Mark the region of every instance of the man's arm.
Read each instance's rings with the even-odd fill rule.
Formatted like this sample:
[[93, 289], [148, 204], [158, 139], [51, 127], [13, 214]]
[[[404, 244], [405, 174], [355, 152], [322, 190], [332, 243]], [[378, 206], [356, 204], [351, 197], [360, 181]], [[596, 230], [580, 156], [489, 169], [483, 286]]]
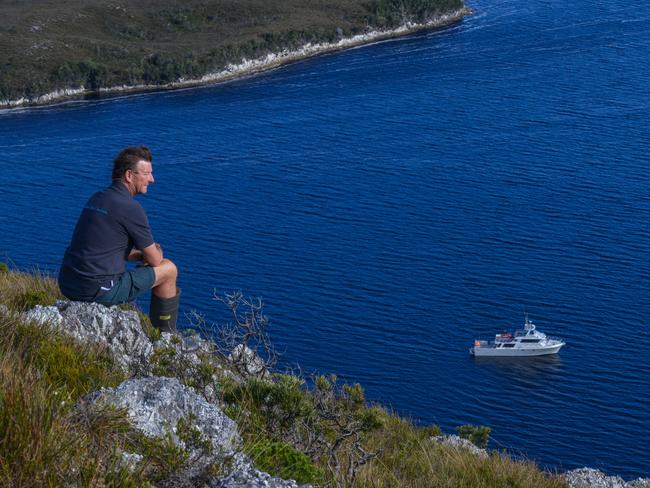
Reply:
[[[141, 250], [142, 259], [141, 260], [147, 264], [151, 266], [155, 267], [160, 265], [163, 259], [163, 254], [161, 246], [157, 242]], [[140, 252], [140, 251], [133, 251], [129, 256], [129, 260], [134, 252]]]

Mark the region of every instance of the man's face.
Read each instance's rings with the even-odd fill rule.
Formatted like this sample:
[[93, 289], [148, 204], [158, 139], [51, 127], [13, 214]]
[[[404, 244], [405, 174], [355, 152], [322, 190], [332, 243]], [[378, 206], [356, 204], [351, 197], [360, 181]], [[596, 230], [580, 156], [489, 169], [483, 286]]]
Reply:
[[131, 171], [132, 175], [132, 182], [131, 180], [132, 192], [134, 195], [141, 194], [146, 194], [148, 185], [154, 182], [154, 178], [152, 172], [152, 163], [141, 159], [137, 164], [135, 170]]

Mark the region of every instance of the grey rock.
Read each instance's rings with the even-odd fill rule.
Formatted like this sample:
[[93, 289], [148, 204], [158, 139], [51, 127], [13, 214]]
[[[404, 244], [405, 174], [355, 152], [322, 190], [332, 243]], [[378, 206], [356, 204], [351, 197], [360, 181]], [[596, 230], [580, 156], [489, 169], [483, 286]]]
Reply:
[[41, 325], [49, 324], [55, 326], [59, 326], [63, 323], [63, 319], [57, 307], [53, 306], [45, 306], [37, 305], [32, 309], [23, 314], [23, 320], [37, 323]]
[[650, 488], [650, 478], [638, 478], [636, 479], [628, 482], [626, 488]]
[[42, 324], [50, 324], [80, 341], [100, 343], [108, 346], [117, 363], [126, 371], [132, 371], [140, 373], [146, 373], [149, 357], [153, 351], [152, 343], [142, 329], [138, 315], [132, 311], [125, 311], [116, 306], [108, 307], [95, 303], [91, 303], [68, 301], [58, 301], [55, 306], [45, 307], [39, 305], [23, 314], [23, 319]]
[[243, 344], [240, 344], [234, 347], [228, 359], [232, 362], [240, 366], [240, 371], [247, 373], [250, 376], [264, 375], [266, 372], [266, 366], [263, 360], [258, 356], [256, 352], [252, 350]]
[[650, 478], [638, 478], [636, 479], [628, 482], [626, 488], [650, 488]]
[[625, 488], [625, 483], [622, 478], [615, 476], [608, 476], [600, 471], [592, 468], [584, 467], [567, 472], [563, 476], [571, 488]]
[[201, 363], [199, 354], [203, 353], [212, 354], [214, 351], [214, 346], [212, 342], [203, 339], [197, 335], [185, 336], [163, 332], [160, 339], [153, 344], [154, 350], [165, 348], [169, 348], [174, 349], [177, 355], [182, 356], [188, 362], [193, 365], [197, 365]]
[[[236, 429], [236, 424], [221, 411], [216, 405], [209, 403], [190, 388], [184, 385], [174, 378], [150, 377], [130, 380], [113, 389], [104, 389], [94, 395], [90, 400], [126, 409], [134, 427], [149, 437], [159, 437], [170, 435], [174, 442], [189, 452], [190, 463], [187, 472], [183, 473], [183, 479], [190, 480], [204, 472], [206, 468], [215, 463], [227, 468], [221, 477], [212, 479], [207, 485], [220, 488], [249, 487], [295, 488], [299, 486], [293, 481], [287, 481], [273, 477], [254, 468], [248, 458], [240, 452], [242, 441]], [[190, 420], [192, 428], [197, 429], [212, 447], [210, 455], [190, 446], [186, 446], [178, 436], [176, 427], [180, 419]]]
[[464, 449], [468, 450], [477, 456], [481, 458], [487, 458], [488, 454], [486, 450], [478, 447], [470, 441], [466, 439], [462, 438], [457, 435], [451, 434], [453, 435], [446, 435], [436, 436], [431, 438], [432, 441], [445, 446], [452, 447], [458, 449]]
[[123, 452], [121, 454], [121, 465], [128, 470], [132, 472], [136, 470], [138, 465], [144, 458], [141, 454], [133, 453]]
[[[268, 474], [255, 469], [248, 458], [242, 454], [238, 454], [233, 461], [233, 468], [231, 474], [225, 478], [212, 480], [210, 484], [210, 488], [298, 488], [299, 486], [294, 480], [283, 480], [279, 478], [275, 478]], [[306, 488], [311, 487], [311, 485], [301, 485], [300, 488]]]
[[236, 429], [236, 424], [215, 406], [209, 403], [175, 378], [155, 377], [127, 380], [114, 389], [101, 389], [95, 400], [126, 409], [134, 427], [150, 437], [160, 437], [170, 433], [181, 446], [183, 444], [176, 436], [176, 426], [179, 420], [194, 416], [193, 424], [205, 437], [209, 438], [215, 451], [232, 454], [241, 446], [241, 440]]
[[570, 488], [650, 488], [650, 479], [646, 478], [639, 478], [632, 481], [626, 482], [621, 478], [617, 476], [609, 476], [599, 470], [591, 468], [584, 467], [567, 472], [562, 475], [567, 482]]

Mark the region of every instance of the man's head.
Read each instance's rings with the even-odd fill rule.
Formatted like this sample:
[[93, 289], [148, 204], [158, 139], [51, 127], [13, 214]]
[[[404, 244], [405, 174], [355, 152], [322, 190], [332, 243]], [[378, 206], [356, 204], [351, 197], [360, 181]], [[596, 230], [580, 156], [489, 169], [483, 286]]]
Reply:
[[143, 145], [138, 147], [129, 147], [122, 150], [114, 160], [112, 176], [113, 180], [120, 180], [127, 188], [132, 195], [145, 194], [149, 183], [153, 183], [154, 179], [152, 173], [152, 156], [150, 150]]

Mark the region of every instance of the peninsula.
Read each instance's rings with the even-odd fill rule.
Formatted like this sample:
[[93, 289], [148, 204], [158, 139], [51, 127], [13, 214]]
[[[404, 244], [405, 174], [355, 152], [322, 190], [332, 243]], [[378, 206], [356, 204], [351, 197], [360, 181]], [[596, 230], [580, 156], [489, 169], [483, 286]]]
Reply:
[[50, 0], [30, 0], [23, 2], [6, 2], [0, 9], [0, 108], [52, 103], [66, 99], [128, 92], [167, 89], [209, 84], [249, 74], [312, 55], [449, 24], [461, 20], [469, 11], [461, 0], [339, 0], [332, 2], [317, 0], [188, 0], [182, 3], [175, 0], [102, 1], [96, 0], [72, 0], [65, 2]]

